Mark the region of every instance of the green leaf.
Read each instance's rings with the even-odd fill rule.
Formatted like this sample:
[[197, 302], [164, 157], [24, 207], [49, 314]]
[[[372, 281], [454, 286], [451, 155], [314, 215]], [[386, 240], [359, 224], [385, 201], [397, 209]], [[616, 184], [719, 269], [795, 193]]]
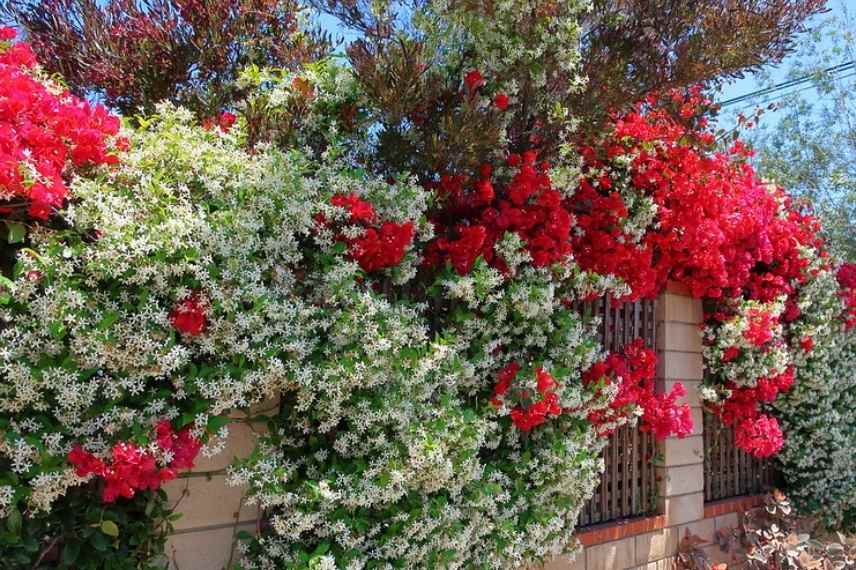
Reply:
[[26, 236], [26, 226], [19, 222], [6, 221], [5, 223], [7, 227], [7, 240], [9, 244], [23, 243]]
[[103, 533], [114, 538], [119, 536], [119, 528], [114, 521], [106, 520], [101, 523], [100, 529]]
[[64, 337], [66, 332], [66, 328], [64, 324], [60, 321], [55, 321], [50, 323], [49, 328], [51, 335], [54, 339], [59, 340]]
[[2, 275], [0, 275], [0, 304], [8, 304], [11, 300], [11, 295], [10, 293], [14, 287], [14, 282]]
[[102, 533], [94, 533], [90, 539], [90, 543], [97, 552], [103, 552], [107, 550], [110, 545], [109, 539]]
[[62, 557], [62, 562], [66, 565], [72, 567], [76, 561], [80, 553], [80, 542], [67, 542], [63, 548]]
[[253, 539], [253, 535], [250, 533], [244, 530], [238, 532], [236, 536], [238, 540], [244, 541], [248, 541]]
[[13, 535], [17, 535], [21, 531], [22, 525], [22, 516], [20, 512], [17, 508], [12, 508], [10, 511], [6, 521], [6, 525], [8, 529]]
[[103, 331], [107, 329], [115, 323], [119, 318], [119, 314], [114, 311], [107, 311], [97, 326], [98, 330]]
[[215, 433], [230, 422], [229, 417], [225, 416], [213, 416], [208, 419], [207, 430], [212, 433]]

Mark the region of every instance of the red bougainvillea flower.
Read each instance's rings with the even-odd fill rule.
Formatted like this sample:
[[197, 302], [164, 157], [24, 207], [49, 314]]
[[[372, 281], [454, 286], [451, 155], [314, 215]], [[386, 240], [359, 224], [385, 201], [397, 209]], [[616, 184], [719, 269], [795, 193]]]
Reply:
[[[709, 409], [720, 417], [726, 425], [734, 426], [736, 436], [735, 445], [749, 453], [762, 458], [776, 453], [781, 446], [781, 431], [776, 420], [762, 414], [760, 408], [762, 404], [774, 402], [779, 394], [790, 390], [795, 380], [795, 368], [791, 365], [783, 373], [769, 377], [757, 379], [755, 387], [742, 387], [730, 382], [725, 385], [732, 395], [719, 405], [710, 406]], [[756, 440], [763, 438], [763, 433], [773, 437], [769, 444], [764, 444]]]
[[856, 263], [843, 263], [836, 272], [836, 278], [841, 288], [849, 289], [852, 288], [856, 288]]
[[741, 353], [741, 348], [734, 346], [732, 346], [725, 349], [722, 354], [721, 361], [725, 363], [733, 361], [739, 357]]
[[756, 346], [762, 346], [773, 339], [773, 327], [778, 323], [778, 319], [768, 312], [758, 309], [750, 309], [748, 312], [748, 325], [742, 336]]
[[505, 93], [502, 92], [495, 95], [493, 102], [496, 107], [501, 111], [507, 111], [509, 104], [509, 96]]
[[783, 435], [777, 420], [769, 416], [763, 415], [753, 419], [746, 419], [735, 426], [735, 446], [757, 457], [769, 457], [777, 453], [781, 448], [784, 442]]
[[[801, 253], [802, 247], [820, 245], [817, 220], [796, 210], [783, 191], [760, 180], [746, 159], [749, 153], [744, 145], [736, 144], [724, 152], [712, 152], [714, 137], [703, 118], [691, 127], [674, 117], [674, 102], [680, 100], [680, 116], [701, 116], [690, 109], [704, 109], [709, 103], [698, 86], [689, 90], [648, 97], [632, 111], [613, 117], [610, 134], [580, 145], [584, 175], [574, 201], [577, 207], [575, 214], [580, 231], [574, 231], [574, 255], [583, 268], [622, 277], [633, 289], [628, 299], [655, 296], [669, 278], [687, 285], [693, 296], [716, 298], [746, 293], [763, 303], [792, 292], [795, 284], [803, 280], [808, 261]], [[627, 205], [603, 171], [618, 171], [634, 191], [652, 201], [656, 208], [655, 225], [648, 226], [640, 237], [628, 236], [621, 225], [628, 217]]]
[[558, 400], [558, 396], [555, 392], [557, 385], [554, 378], [544, 368], [538, 368], [536, 372], [537, 390], [542, 399], [525, 406], [520, 405], [511, 410], [511, 418], [514, 425], [522, 431], [527, 432], [544, 423], [549, 416], [559, 416], [563, 412]]
[[168, 466], [174, 469], [193, 469], [195, 459], [203, 444], [196, 438], [192, 434], [189, 426], [184, 428], [178, 432], [175, 432], [170, 421], [164, 420], [157, 424], [156, 429], [156, 434], [158, 446], [164, 451], [168, 451], [172, 453], [172, 459]]
[[373, 206], [368, 202], [360, 198], [356, 194], [352, 193], [347, 195], [339, 194], [335, 195], [330, 199], [330, 203], [334, 206], [347, 210], [350, 214], [350, 221], [354, 223], [370, 223], [374, 220], [375, 214]]
[[558, 397], [555, 393], [551, 392], [544, 395], [543, 399], [525, 407], [521, 406], [515, 407], [511, 412], [511, 419], [515, 426], [522, 431], [527, 432], [544, 423], [548, 416], [557, 416], [561, 414], [562, 410], [558, 403]]
[[398, 265], [402, 260], [414, 236], [414, 228], [411, 222], [401, 224], [390, 222], [385, 222], [378, 228], [367, 228], [363, 236], [350, 241], [350, 253], [364, 271], [371, 272]]
[[836, 272], [836, 275], [840, 288], [839, 294], [845, 306], [844, 316], [845, 326], [849, 329], [856, 327], [856, 263], [843, 263]]
[[690, 409], [687, 404], [678, 405], [676, 401], [687, 393], [680, 383], [675, 385], [669, 394], [655, 394], [654, 377], [656, 373], [656, 355], [653, 350], [645, 347], [643, 339], [637, 339], [624, 347], [621, 353], [611, 353], [606, 360], [596, 363], [583, 374], [583, 382], [590, 386], [604, 381], [610, 384], [617, 384], [618, 392], [607, 410], [600, 410], [589, 414], [589, 420], [594, 423], [601, 435], [607, 436], [614, 431], [614, 426], [634, 413], [637, 406], [641, 408], [642, 414], [640, 429], [653, 433], [658, 440], [673, 435], [684, 437], [692, 432], [693, 426]]
[[[400, 265], [415, 235], [415, 229], [412, 222], [399, 223], [387, 221], [377, 224], [375, 211], [373, 205], [352, 193], [347, 195], [337, 194], [330, 199], [330, 204], [349, 211], [349, 222], [363, 226], [363, 234], [355, 238], [349, 238], [342, 234], [337, 235], [337, 239], [348, 244], [350, 256], [368, 273]], [[320, 215], [317, 219], [321, 224], [327, 224], [326, 218]]]
[[235, 114], [227, 111], [223, 111], [218, 118], [218, 125], [222, 131], [228, 133], [231, 129], [235, 122], [237, 118]]
[[502, 369], [497, 376], [497, 382], [494, 387], [494, 391], [490, 402], [496, 407], [500, 407], [501, 403], [500, 399], [505, 396], [511, 386], [512, 382], [516, 377], [521, 367], [516, 362], [512, 362]]
[[68, 455], [68, 460], [75, 468], [76, 474], [81, 477], [86, 477], [92, 474], [101, 475], [104, 471], [105, 466], [103, 461], [97, 458], [92, 454], [86, 451], [79, 444], [74, 446]]
[[156, 490], [165, 482], [175, 479], [179, 469], [188, 469], [193, 467], [194, 461], [202, 445], [200, 441], [193, 436], [187, 427], [175, 434], [170, 421], [164, 420], [156, 425], [155, 434], [158, 447], [172, 458], [167, 466], [158, 466], [157, 461], [151, 453], [131, 442], [120, 442], [112, 447], [110, 461], [106, 462], [86, 451], [79, 445], [74, 445], [67, 458], [70, 464], [74, 466], [77, 475], [83, 477], [94, 475], [103, 479], [102, 500], [107, 503], [115, 502], [119, 497], [132, 498], [137, 491]]
[[680, 383], [676, 383], [668, 394], [645, 393], [638, 403], [642, 409], [642, 421], [641, 430], [653, 433], [656, 439], [660, 440], [672, 436], [683, 438], [691, 434], [693, 429], [693, 422], [689, 405], [676, 405], [676, 400], [687, 395], [685, 387]]
[[172, 311], [169, 316], [172, 326], [181, 333], [193, 336], [201, 335], [207, 324], [206, 308], [197, 292], [189, 297], [180, 302]]
[[563, 411], [559, 403], [559, 398], [555, 391], [558, 386], [553, 376], [541, 367], [535, 371], [537, 391], [540, 398], [533, 402], [526, 390], [515, 390], [513, 395], [509, 393], [521, 367], [515, 362], [511, 362], [498, 373], [496, 382], [491, 400], [492, 405], [499, 408], [505, 399], [516, 401], [524, 401], [512, 408], [510, 415], [513, 425], [522, 431], [527, 432], [542, 424], [551, 416], [560, 416]]
[[[3, 207], [2, 200], [23, 201], [29, 208], [28, 213], [33, 219], [44, 220], [64, 204], [69, 192], [67, 184], [75, 169], [107, 164], [116, 164], [119, 158], [108, 149], [111, 140], [119, 131], [121, 121], [102, 106], [92, 105], [66, 92], [57, 92], [56, 88], [34, 78], [30, 71], [37, 61], [26, 43], [7, 44], [0, 46], [0, 213], [7, 214], [12, 211], [11, 207]], [[5, 43], [15, 38], [15, 31], [10, 28], [0, 28], [0, 35]]]
[[[523, 240], [534, 266], [545, 266], [565, 260], [571, 253], [571, 229], [573, 218], [563, 203], [561, 195], [552, 185], [548, 175], [549, 165], [537, 162], [537, 152], [528, 151], [520, 155], [512, 155], [508, 161], [516, 170], [509, 183], [499, 186], [491, 182], [492, 169], [487, 165], [481, 166], [479, 179], [469, 187], [462, 176], [443, 176], [433, 188], [443, 207], [431, 216], [437, 237], [426, 248], [424, 262], [427, 267], [436, 267], [447, 260], [460, 275], [468, 273], [479, 256], [495, 268], [505, 271], [505, 261], [495, 254], [494, 247], [507, 231], [516, 234]], [[449, 219], [457, 220], [453, 225]]]
[[475, 69], [470, 71], [465, 75], [464, 82], [467, 90], [470, 95], [474, 94], [479, 89], [485, 85], [485, 81], [479, 70]]
[[238, 118], [234, 113], [227, 111], [223, 111], [216, 117], [211, 117], [205, 118], [202, 122], [202, 126], [204, 130], [212, 130], [216, 125], [222, 133], [228, 133]]

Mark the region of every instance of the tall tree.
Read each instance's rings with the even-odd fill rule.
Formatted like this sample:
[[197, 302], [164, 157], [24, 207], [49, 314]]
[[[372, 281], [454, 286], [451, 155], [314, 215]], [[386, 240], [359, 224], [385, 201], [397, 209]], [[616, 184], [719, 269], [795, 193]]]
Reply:
[[810, 78], [809, 82], [776, 94], [775, 104], [780, 112], [761, 120], [759, 128], [745, 133], [757, 151], [755, 159], [762, 175], [786, 187], [789, 191], [811, 203], [822, 220], [831, 248], [843, 257], [856, 262], [856, 98], [856, 68], [837, 73], [825, 72], [831, 67], [856, 61], [856, 15], [842, 2], [838, 13], [822, 19], [802, 41], [788, 70], [787, 79]]
[[593, 0], [593, 8], [584, 18], [583, 53], [583, 69], [590, 81], [580, 100], [580, 107], [596, 102], [600, 109], [619, 108], [638, 100], [648, 92], [743, 75], [766, 64], [778, 62], [794, 48], [794, 40], [807, 18], [824, 10], [827, 0]]
[[[502, 140], [515, 152], [538, 147], [542, 157], [554, 159], [580, 121], [594, 131], [609, 112], [626, 108], [650, 92], [734, 77], [767, 63], [780, 61], [793, 46], [794, 35], [803, 30], [803, 21], [824, 9], [825, 0], [583, 0], [576, 1], [524, 0], [516, 2], [453, 0], [402, 0], [398, 2], [372, 2], [368, 0], [310, 0], [315, 7], [330, 14], [362, 36], [347, 49], [358, 78], [382, 115], [380, 143], [388, 149], [409, 158], [400, 165], [418, 171], [470, 169]], [[460, 80], [473, 69], [482, 73], [472, 77], [475, 86], [482, 75], [488, 92], [511, 95], [512, 112], [502, 115], [502, 128], [495, 128], [496, 118], [467, 107], [469, 89]], [[438, 159], [453, 154], [455, 161]]]

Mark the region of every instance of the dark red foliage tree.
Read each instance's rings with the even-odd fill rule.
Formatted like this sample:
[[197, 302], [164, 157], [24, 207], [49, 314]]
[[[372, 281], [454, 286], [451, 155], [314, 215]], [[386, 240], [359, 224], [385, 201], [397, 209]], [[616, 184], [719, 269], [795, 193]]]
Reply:
[[[455, 67], [451, 69], [407, 23], [407, 15], [421, 9], [437, 9], [430, 0], [401, 0], [377, 4], [367, 0], [309, 0], [316, 8], [328, 12], [357, 33], [359, 39], [349, 46], [348, 56], [374, 107], [382, 110], [380, 146], [389, 163], [415, 172], [450, 171], [471, 173], [499, 142], [499, 121], [507, 123], [508, 147], [518, 153], [537, 146], [542, 158], [552, 159], [562, 141], [563, 125], [548, 112], [560, 103], [590, 131], [596, 131], [613, 112], [625, 111], [649, 92], [688, 87], [739, 75], [767, 63], [778, 61], [791, 50], [792, 40], [808, 17], [824, 10], [826, 0], [594, 0], [591, 11], [581, 14], [563, 14], [564, 5], [554, 0], [528, 0], [520, 3], [520, 16], [513, 33], [525, 39], [530, 33], [537, 42], [537, 30], [556, 18], [581, 18], [581, 70], [589, 81], [583, 89], [571, 92], [563, 88], [562, 53], [545, 52], [535, 66], [526, 61], [506, 69], [503, 77], [486, 77], [485, 93], [491, 93], [491, 82], [513, 79], [520, 87], [519, 104], [510, 106], [499, 92], [500, 103], [487, 115], [473, 105], [472, 91], [459, 81], [469, 70], [478, 70], [483, 62], [467, 51], [467, 46], [457, 46], [463, 53], [453, 51]], [[495, 2], [462, 0], [446, 3], [440, 11], [462, 11], [490, 18], [496, 7]], [[533, 68], [551, 78], [546, 87], [531, 89]], [[538, 107], [537, 97], [551, 105]]]
[[792, 48], [795, 34], [803, 30], [803, 21], [826, 8], [825, 0], [595, 0], [594, 7], [584, 23], [586, 31], [583, 37], [583, 68], [590, 81], [580, 101], [596, 102], [600, 110], [626, 107], [649, 93], [726, 77], [737, 77], [764, 64], [780, 61]]
[[181, 103], [203, 114], [210, 114], [234, 100], [237, 92], [231, 82], [249, 64], [289, 67], [318, 57], [330, 48], [327, 36], [319, 32], [299, 33], [297, 18], [300, 8], [294, 0], [113, 0], [109, 2], [94, 0], [11, 0], [2, 4], [2, 18], [23, 28], [41, 64], [50, 71], [61, 75], [73, 91], [80, 95], [93, 93], [103, 97], [107, 104], [126, 113], [151, 109], [155, 103], [166, 99]]

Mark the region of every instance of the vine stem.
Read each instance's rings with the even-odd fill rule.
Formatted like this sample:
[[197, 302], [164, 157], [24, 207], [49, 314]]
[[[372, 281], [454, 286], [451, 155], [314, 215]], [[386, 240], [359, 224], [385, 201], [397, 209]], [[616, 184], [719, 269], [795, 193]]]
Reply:
[[32, 570], [37, 570], [39, 566], [44, 559], [51, 550], [56, 546], [62, 536], [60, 534], [52, 539], [40, 553], [38, 557], [32, 566]]

